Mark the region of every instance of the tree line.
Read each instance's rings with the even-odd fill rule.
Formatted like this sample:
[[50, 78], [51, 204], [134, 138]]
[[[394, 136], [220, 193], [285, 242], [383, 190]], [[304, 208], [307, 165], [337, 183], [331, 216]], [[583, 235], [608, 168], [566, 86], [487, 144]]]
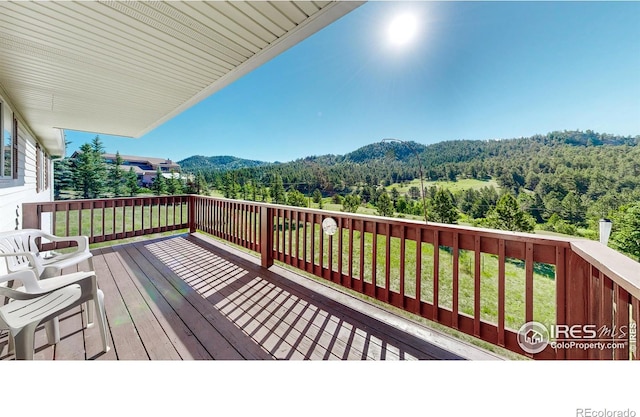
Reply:
[[[360, 207], [373, 207], [379, 215], [424, 217], [425, 206], [428, 221], [451, 223], [462, 222], [478, 226], [529, 232], [538, 229], [596, 239], [600, 218], [614, 219], [613, 244], [626, 253], [640, 256], [639, 241], [634, 234], [640, 227], [634, 217], [640, 203], [640, 136], [630, 137], [596, 133], [590, 130], [553, 132], [545, 135], [507, 140], [471, 141], [466, 140], [443, 142], [428, 146], [416, 143], [375, 143], [345, 155], [312, 156], [287, 163], [278, 163], [225, 171], [208, 170], [203, 173], [207, 182], [226, 197], [307, 206], [311, 200], [318, 206], [324, 197], [341, 206], [343, 210], [354, 212]], [[428, 187], [423, 200], [420, 188], [412, 187], [403, 195], [394, 187], [420, 178], [422, 172], [423, 180], [453, 182], [468, 178], [484, 181], [493, 179], [498, 186], [452, 192], [445, 187]]]

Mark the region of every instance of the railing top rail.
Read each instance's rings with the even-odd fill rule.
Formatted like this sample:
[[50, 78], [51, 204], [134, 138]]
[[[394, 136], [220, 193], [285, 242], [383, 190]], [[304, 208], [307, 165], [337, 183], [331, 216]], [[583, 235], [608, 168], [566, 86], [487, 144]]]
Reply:
[[60, 200], [49, 201], [39, 202], [26, 202], [22, 205], [28, 207], [35, 206], [47, 206], [55, 204], [63, 205], [66, 204], [89, 203], [101, 202], [110, 201], [128, 201], [132, 200], [153, 199], [168, 199], [187, 198], [190, 196], [182, 194], [183, 195], [164, 195], [160, 196], [150, 195], [130, 197], [112, 197], [92, 199], [82, 199]]
[[571, 247], [574, 252], [604, 273], [604, 274], [637, 299], [640, 299], [640, 264], [632, 259], [596, 241], [584, 240], [586, 241], [575, 241], [571, 242]]
[[298, 211], [304, 213], [317, 214], [327, 217], [332, 216], [372, 221], [400, 226], [408, 224], [426, 229], [472, 234], [476, 234], [485, 237], [508, 240], [510, 241], [531, 242], [539, 244], [569, 248], [572, 241], [577, 240], [587, 240], [577, 237], [570, 238], [559, 236], [534, 234], [530, 233], [516, 232], [493, 229], [462, 225], [456, 225], [431, 222], [426, 223], [418, 220], [393, 218], [364, 214], [359, 214], [323, 209], [315, 209], [300, 207], [231, 199], [212, 197], [208, 197], [197, 195], [197, 198], [223, 201], [236, 202], [277, 209], [284, 209]]

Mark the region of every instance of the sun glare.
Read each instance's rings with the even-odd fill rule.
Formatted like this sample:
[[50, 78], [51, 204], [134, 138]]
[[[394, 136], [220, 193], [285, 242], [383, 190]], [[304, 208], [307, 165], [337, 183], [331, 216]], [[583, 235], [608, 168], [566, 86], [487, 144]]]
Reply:
[[394, 45], [401, 46], [410, 42], [415, 36], [417, 32], [418, 26], [416, 17], [410, 14], [402, 14], [393, 19], [388, 28], [388, 34], [390, 42]]

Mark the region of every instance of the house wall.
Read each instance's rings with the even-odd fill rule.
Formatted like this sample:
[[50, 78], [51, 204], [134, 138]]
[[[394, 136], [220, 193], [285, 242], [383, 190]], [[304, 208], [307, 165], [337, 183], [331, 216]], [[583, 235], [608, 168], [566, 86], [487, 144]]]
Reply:
[[[53, 164], [45, 148], [41, 148], [28, 126], [23, 121], [17, 113], [13, 114], [18, 120], [18, 156], [17, 160], [18, 170], [18, 175], [16, 179], [10, 178], [0, 178], [0, 231], [7, 231], [22, 228], [22, 204], [26, 202], [53, 201]], [[0, 88], [0, 100], [5, 110], [10, 108], [13, 112], [13, 107], [8, 99], [2, 93]], [[43, 228], [47, 230], [48, 225], [43, 224]], [[39, 161], [40, 169], [36, 169]]]

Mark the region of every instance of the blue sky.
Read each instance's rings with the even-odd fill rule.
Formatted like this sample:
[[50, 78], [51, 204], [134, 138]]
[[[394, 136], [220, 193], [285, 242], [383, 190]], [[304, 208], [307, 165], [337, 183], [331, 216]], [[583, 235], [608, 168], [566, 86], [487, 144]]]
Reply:
[[[313, 155], [344, 154], [388, 136], [427, 144], [456, 139], [503, 139], [542, 134], [557, 130], [591, 129], [598, 132], [626, 135], [640, 135], [640, 2], [418, 2], [373, 1], [364, 5], [229, 86], [137, 140], [100, 135], [108, 152], [166, 158], [177, 161], [193, 155], [228, 155], [265, 161], [289, 161]], [[413, 14], [419, 25], [414, 40], [400, 47], [390, 44], [387, 29], [395, 15], [404, 13]], [[96, 134], [66, 131], [70, 144], [67, 156]]]

